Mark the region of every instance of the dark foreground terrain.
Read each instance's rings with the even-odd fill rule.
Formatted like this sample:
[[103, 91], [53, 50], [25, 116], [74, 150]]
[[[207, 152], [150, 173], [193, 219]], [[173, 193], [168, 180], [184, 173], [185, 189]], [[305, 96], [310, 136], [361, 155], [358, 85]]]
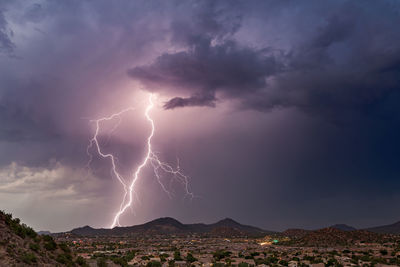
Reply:
[[[10, 215], [0, 212], [0, 266], [148, 266], [152, 267], [193, 266], [237, 266], [241, 267], [258, 266], [311, 266], [315, 267], [330, 266], [400, 266], [400, 236], [392, 233], [388, 234], [386, 230], [382, 231], [382, 227], [376, 232], [360, 230], [344, 225], [339, 225], [317, 230], [290, 229], [281, 233], [263, 230], [255, 227], [240, 224], [230, 219], [225, 219], [214, 224], [182, 224], [173, 218], [161, 218], [142, 225], [109, 229], [95, 229], [87, 226], [63, 233], [39, 235], [32, 229]], [[389, 229], [394, 229], [392, 224]]]

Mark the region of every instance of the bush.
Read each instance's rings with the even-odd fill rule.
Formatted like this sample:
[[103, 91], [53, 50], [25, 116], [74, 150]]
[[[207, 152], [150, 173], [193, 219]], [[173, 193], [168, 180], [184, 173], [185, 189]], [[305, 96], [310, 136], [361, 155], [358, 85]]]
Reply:
[[161, 264], [161, 262], [157, 261], [151, 261], [149, 262], [148, 262], [146, 266], [149, 267], [159, 267], [163, 266]]
[[127, 261], [123, 258], [117, 257], [115, 256], [110, 259], [114, 262], [114, 263], [119, 265], [122, 266], [128, 266], [128, 265]]
[[181, 255], [179, 250], [175, 250], [177, 251], [174, 251], [174, 260], [177, 261], [181, 261], [182, 260]]
[[88, 266], [85, 259], [83, 257], [79, 256], [78, 256], [76, 260], [76, 263], [81, 266]]
[[38, 244], [34, 243], [33, 243], [29, 245], [30, 249], [37, 252], [40, 248], [40, 246]]
[[21, 259], [24, 263], [29, 264], [36, 263], [37, 260], [35, 255], [31, 253], [24, 253]]
[[53, 241], [55, 240], [50, 240], [52, 241], [49, 241], [44, 244], [44, 248], [47, 250], [52, 251], [56, 249], [57, 248], [57, 244]]
[[135, 257], [136, 253], [135, 251], [130, 251], [126, 253], [125, 257], [124, 257], [127, 262], [131, 261], [134, 257]]
[[54, 241], [53, 237], [49, 235], [43, 235], [42, 237], [45, 242], [47, 242]]
[[188, 253], [186, 259], [186, 261], [192, 263], [198, 260], [190, 253]]
[[59, 247], [66, 253], [70, 254], [71, 252], [71, 251], [67, 244], [66, 243], [62, 243], [58, 245], [60, 246]]
[[218, 250], [217, 251], [213, 253], [213, 256], [216, 261], [218, 261], [226, 257], [229, 257], [232, 253], [228, 251]]
[[56, 261], [62, 264], [64, 264], [73, 265], [72, 256], [68, 254], [59, 254], [56, 259]]

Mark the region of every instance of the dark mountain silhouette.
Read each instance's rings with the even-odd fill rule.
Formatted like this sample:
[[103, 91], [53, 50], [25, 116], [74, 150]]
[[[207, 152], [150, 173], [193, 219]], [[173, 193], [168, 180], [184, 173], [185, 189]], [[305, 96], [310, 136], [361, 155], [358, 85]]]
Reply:
[[328, 228], [332, 228], [344, 231], [352, 231], [357, 230], [357, 229], [351, 226], [344, 224], [336, 224], [331, 226]]
[[384, 234], [395, 234], [399, 235], [400, 233], [400, 221], [392, 224], [380, 226], [368, 228], [364, 229], [371, 232], [372, 232]]
[[112, 229], [97, 229], [87, 226], [71, 230], [70, 233], [82, 236], [110, 236], [152, 234], [156, 235], [169, 234], [196, 234], [232, 236], [261, 236], [272, 233], [274, 232], [247, 225], [243, 225], [229, 218], [224, 219], [213, 224], [196, 223], [194, 224], [183, 224], [174, 218], [166, 217], [165, 218], [161, 218], [139, 225], [124, 227], [116, 227]]
[[[102, 228], [98, 229], [88, 226], [72, 229], [69, 233], [81, 236], [105, 236], [138, 235], [154, 235], [173, 234], [177, 235], [190, 234], [202, 234], [210, 236], [264, 236], [270, 234], [277, 234], [277, 232], [265, 230], [252, 226], [241, 224], [229, 218], [224, 219], [212, 224], [197, 223], [193, 224], [184, 224], [173, 218], [168, 217], [164, 217], [143, 224], [124, 227], [117, 227], [110, 229]], [[393, 224], [357, 230], [356, 228], [345, 224], [336, 224], [329, 227], [313, 231], [312, 230], [296, 229], [289, 229], [280, 233], [284, 236], [297, 239], [305, 236], [308, 234], [325, 229], [335, 229], [330, 231], [334, 234], [334, 230], [338, 230], [344, 232], [349, 232], [358, 231], [357, 233], [361, 235], [364, 233], [369, 232], [385, 234], [400, 234], [400, 222], [398, 222]]]

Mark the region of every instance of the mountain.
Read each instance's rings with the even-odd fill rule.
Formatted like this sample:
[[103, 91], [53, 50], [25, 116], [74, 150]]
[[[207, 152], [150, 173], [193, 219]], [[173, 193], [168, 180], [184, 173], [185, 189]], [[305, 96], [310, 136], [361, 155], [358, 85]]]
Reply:
[[395, 234], [400, 235], [400, 221], [395, 223], [387, 225], [380, 226], [364, 229], [371, 232], [372, 232], [384, 234]]
[[73, 229], [69, 233], [82, 236], [110, 236], [133, 235], [155, 235], [174, 234], [178, 235], [183, 234], [200, 234], [214, 236], [262, 236], [273, 233], [272, 231], [268, 231], [255, 227], [247, 225], [243, 225], [229, 218], [224, 219], [213, 224], [196, 223], [194, 224], [183, 224], [174, 218], [164, 217], [139, 225], [124, 227], [116, 227], [112, 229], [96, 229], [89, 226]]
[[74, 266], [74, 262], [75, 256], [65, 244], [57, 244], [51, 236], [45, 235], [39, 235], [31, 228], [24, 224], [21, 224], [19, 218], [12, 218], [12, 215], [0, 211], [0, 266], [29, 266], [33, 265], [38, 266]]
[[38, 231], [37, 233], [40, 235], [51, 235], [51, 232], [49, 231]]
[[332, 228], [344, 231], [352, 231], [357, 230], [357, 229], [351, 226], [344, 224], [336, 224], [331, 226], [328, 228]]

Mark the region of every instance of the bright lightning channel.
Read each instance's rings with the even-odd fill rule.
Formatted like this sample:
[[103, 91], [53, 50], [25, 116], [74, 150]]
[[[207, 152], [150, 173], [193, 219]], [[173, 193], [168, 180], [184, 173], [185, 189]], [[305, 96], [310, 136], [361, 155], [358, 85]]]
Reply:
[[[87, 166], [89, 169], [93, 156], [90, 152], [93, 146], [98, 155], [106, 159], [110, 159], [112, 168], [111, 169], [112, 173], [122, 185], [124, 190], [124, 194], [118, 211], [114, 217], [110, 228], [114, 228], [116, 226], [120, 226], [120, 217], [132, 204], [135, 185], [139, 178], [143, 168], [150, 163], [153, 168], [155, 176], [161, 187], [168, 195], [170, 198], [171, 194], [162, 182], [161, 179], [162, 172], [172, 175], [176, 179], [183, 184], [186, 195], [187, 195], [193, 198], [194, 196], [189, 187], [189, 177], [180, 171], [179, 160], [178, 160], [176, 168], [160, 160], [156, 154], [152, 149], [152, 139], [155, 133], [155, 124], [150, 115], [150, 112], [154, 106], [152, 93], [149, 96], [149, 103], [145, 110], [145, 114], [146, 120], [150, 123], [151, 129], [149, 136], [147, 137], [146, 148], [146, 153], [144, 158], [141, 163], [132, 174], [129, 186], [126, 180], [118, 171], [116, 163], [117, 159], [112, 153], [104, 153], [98, 140], [99, 132], [100, 134], [101, 123], [119, 118], [121, 122], [121, 117], [123, 114], [134, 110], [134, 108], [130, 107], [112, 115], [94, 120], [90, 121], [95, 123], [95, 131], [93, 137], [89, 140], [89, 144], [87, 148], [87, 152], [89, 159]], [[114, 131], [118, 125], [114, 126], [112, 131]]]

